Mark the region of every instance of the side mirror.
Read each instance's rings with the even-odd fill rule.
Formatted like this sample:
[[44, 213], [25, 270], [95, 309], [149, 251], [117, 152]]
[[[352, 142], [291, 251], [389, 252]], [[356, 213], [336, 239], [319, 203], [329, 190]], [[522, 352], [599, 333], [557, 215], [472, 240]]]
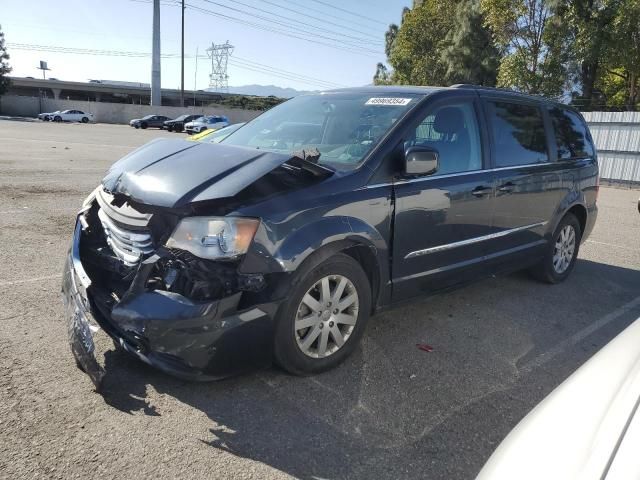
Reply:
[[436, 150], [425, 147], [415, 146], [407, 148], [405, 152], [405, 174], [410, 175], [429, 175], [435, 173], [439, 167], [439, 155]]

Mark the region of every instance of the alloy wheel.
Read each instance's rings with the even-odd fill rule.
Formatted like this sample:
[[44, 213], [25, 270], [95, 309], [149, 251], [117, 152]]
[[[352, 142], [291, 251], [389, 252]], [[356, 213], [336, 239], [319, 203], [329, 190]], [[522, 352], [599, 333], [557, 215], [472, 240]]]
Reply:
[[353, 283], [347, 278], [341, 275], [329, 275], [316, 282], [305, 294], [298, 307], [294, 324], [294, 328], [297, 344], [302, 353], [313, 358], [325, 358], [337, 352], [345, 343], [352, 334], [358, 317], [359, 299], [357, 291]]
[[563, 274], [570, 265], [574, 255], [576, 243], [576, 238], [575, 229], [570, 225], [565, 225], [560, 232], [555, 244], [553, 259], [552, 260], [554, 269], [557, 274]]

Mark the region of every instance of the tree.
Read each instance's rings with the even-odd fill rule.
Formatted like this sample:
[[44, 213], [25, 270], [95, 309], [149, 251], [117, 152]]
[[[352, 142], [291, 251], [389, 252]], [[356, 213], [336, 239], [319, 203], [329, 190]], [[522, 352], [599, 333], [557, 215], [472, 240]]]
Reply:
[[600, 83], [609, 101], [632, 110], [636, 109], [640, 100], [640, 2], [636, 0], [624, 0], [618, 9], [610, 27], [614, 41], [609, 43], [604, 53], [604, 73], [601, 77]]
[[554, 14], [554, 9], [558, 7], [560, 0], [481, 0], [481, 10], [485, 17], [486, 25], [492, 30], [494, 40], [498, 46], [504, 49], [505, 55], [501, 61], [497, 82], [499, 86], [508, 87], [531, 94], [539, 94], [555, 97], [560, 96], [567, 82], [567, 63], [569, 55], [566, 26], [560, 17]]
[[7, 62], [10, 58], [6, 50], [4, 36], [0, 25], [0, 95], [4, 94], [7, 91], [10, 84], [10, 80], [7, 75], [11, 72], [11, 68]]
[[491, 86], [495, 85], [500, 55], [492, 40], [490, 30], [485, 26], [479, 0], [424, 0], [420, 2], [415, 1], [412, 9], [404, 7], [400, 26], [391, 24], [385, 34], [385, 51], [389, 64], [394, 68], [391, 72], [385, 65], [378, 63], [373, 83], [384, 84], [449, 85], [455, 83], [471, 83]]
[[[390, 24], [385, 34], [385, 53], [388, 59], [389, 58], [393, 49], [397, 35], [399, 30], [399, 26], [395, 24]], [[373, 80], [375, 85], [384, 84], [391, 84], [391, 73], [383, 63], [379, 62], [376, 67], [376, 72], [374, 75]], [[406, 15], [411, 10], [407, 7], [404, 7], [402, 13], [402, 21]]]
[[463, 0], [456, 6], [453, 25], [446, 38], [447, 45], [442, 54], [442, 61], [446, 68], [446, 79], [448, 84], [461, 83], [468, 83], [487, 86], [495, 86], [500, 63], [501, 53], [494, 43], [489, 29], [484, 25], [485, 21], [480, 8], [480, 0]]
[[588, 107], [594, 99], [594, 87], [601, 72], [601, 66], [606, 52], [609, 48], [609, 44], [615, 40], [610, 25], [620, 8], [622, 0], [569, 0], [558, 5], [556, 13], [563, 19], [569, 30], [572, 62], [576, 65], [578, 83], [581, 94], [573, 101], [584, 107]]
[[388, 60], [393, 68], [393, 83], [423, 85], [447, 85], [446, 77], [447, 67], [442, 60], [442, 51], [446, 44], [446, 37], [453, 24], [453, 17], [450, 13], [454, 10], [456, 2], [452, 0], [424, 0], [404, 15], [403, 21], [395, 37]]
[[379, 62], [377, 65], [375, 75], [374, 73], [373, 81], [375, 85], [388, 85], [392, 83], [391, 79], [391, 75], [387, 68], [383, 63]]

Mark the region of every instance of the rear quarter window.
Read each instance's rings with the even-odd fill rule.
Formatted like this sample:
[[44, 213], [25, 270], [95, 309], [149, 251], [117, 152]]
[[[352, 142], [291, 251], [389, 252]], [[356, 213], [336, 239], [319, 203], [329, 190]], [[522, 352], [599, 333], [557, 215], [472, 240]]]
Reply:
[[582, 119], [575, 113], [569, 110], [559, 107], [554, 107], [549, 110], [553, 125], [557, 149], [558, 160], [567, 160], [594, 157], [594, 150], [586, 126]]
[[547, 144], [543, 118], [541, 109], [537, 106], [521, 103], [502, 101], [488, 101], [489, 108], [490, 126], [493, 138], [494, 152], [496, 167], [503, 167], [543, 163], [548, 162]]

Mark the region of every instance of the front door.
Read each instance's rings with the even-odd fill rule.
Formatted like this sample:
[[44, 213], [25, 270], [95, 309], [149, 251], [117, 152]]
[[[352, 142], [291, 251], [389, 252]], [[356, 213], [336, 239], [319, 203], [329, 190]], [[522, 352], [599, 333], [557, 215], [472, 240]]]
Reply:
[[483, 239], [491, 233], [492, 206], [494, 191], [490, 172], [486, 168], [481, 129], [478, 120], [479, 103], [474, 93], [438, 103], [428, 108], [406, 132], [404, 146], [420, 145], [435, 149], [439, 155], [439, 168], [433, 175], [414, 178], [404, 177], [394, 182], [395, 207], [392, 268], [393, 288], [393, 300], [397, 301], [466, 281], [482, 272], [485, 247]]

